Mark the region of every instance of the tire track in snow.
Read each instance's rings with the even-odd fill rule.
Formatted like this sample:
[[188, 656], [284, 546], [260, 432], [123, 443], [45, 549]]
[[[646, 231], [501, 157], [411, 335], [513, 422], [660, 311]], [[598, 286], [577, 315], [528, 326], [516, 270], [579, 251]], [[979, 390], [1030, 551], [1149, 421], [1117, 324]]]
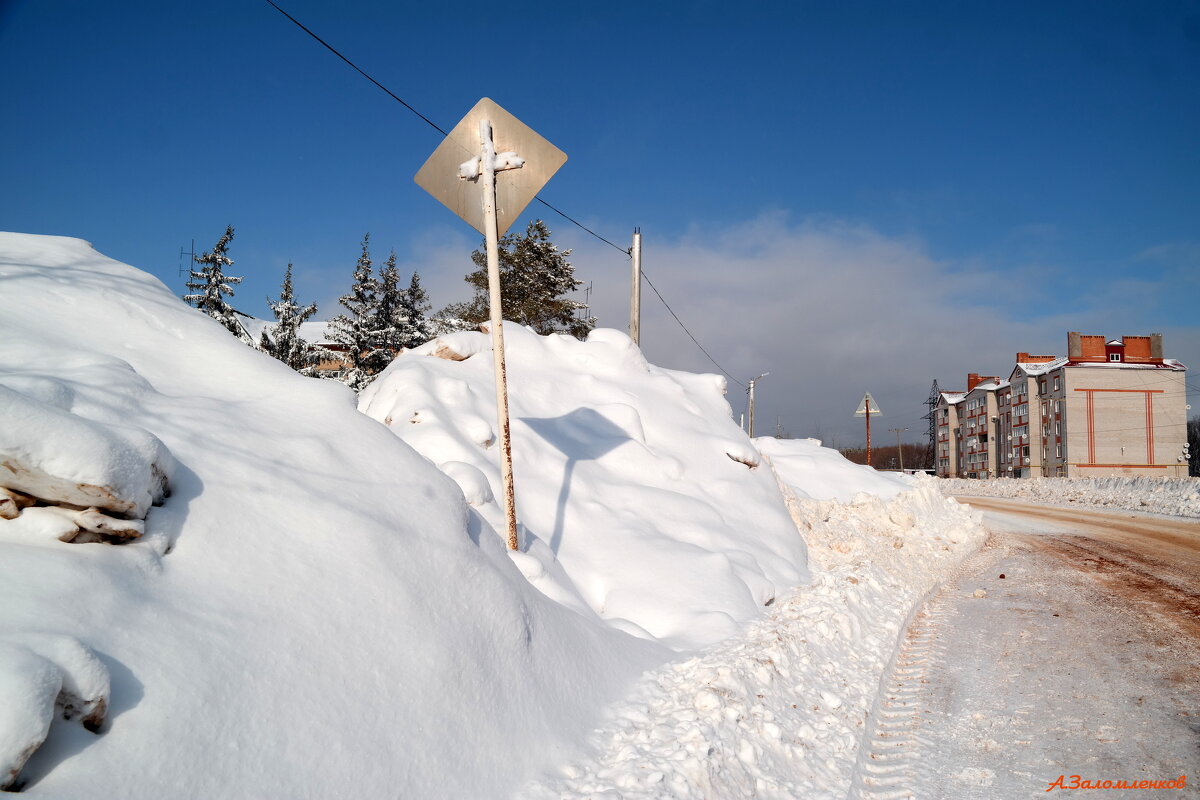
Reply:
[[937, 666], [945, 662], [946, 650], [941, 636], [958, 615], [947, 597], [960, 592], [960, 583], [984, 570], [1003, 555], [990, 537], [980, 550], [970, 556], [918, 605], [901, 637], [890, 668], [881, 682], [880, 690], [870, 714], [870, 727], [864, 738], [848, 795], [849, 800], [900, 800], [919, 797], [915, 788], [923, 784], [919, 769], [921, 748], [929, 743], [921, 735], [929, 708], [933, 705], [935, 688], [944, 680]]

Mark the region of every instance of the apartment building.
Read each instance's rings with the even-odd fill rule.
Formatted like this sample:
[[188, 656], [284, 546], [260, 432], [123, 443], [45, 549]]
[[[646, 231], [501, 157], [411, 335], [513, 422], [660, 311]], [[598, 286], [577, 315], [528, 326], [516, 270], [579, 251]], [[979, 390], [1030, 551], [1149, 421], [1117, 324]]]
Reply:
[[935, 410], [937, 474], [946, 477], [998, 477], [1139, 475], [1186, 476], [1186, 367], [1176, 360], [1163, 358], [1162, 335], [1124, 336], [1119, 340], [1073, 332], [1068, 334], [1067, 356], [1019, 354], [1007, 379], [969, 374], [967, 392], [942, 392]]

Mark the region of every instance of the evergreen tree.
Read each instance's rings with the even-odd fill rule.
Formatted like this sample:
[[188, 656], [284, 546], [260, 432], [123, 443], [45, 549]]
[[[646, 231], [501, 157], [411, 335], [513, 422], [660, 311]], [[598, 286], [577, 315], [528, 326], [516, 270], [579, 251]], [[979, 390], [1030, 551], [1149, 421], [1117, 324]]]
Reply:
[[299, 372], [310, 376], [323, 354], [322, 349], [311, 345], [299, 335], [299, 327], [317, 312], [316, 303], [303, 307], [295, 303], [292, 273], [293, 265], [288, 263], [279, 299], [275, 301], [268, 300], [276, 321], [275, 325], [261, 334], [260, 349]]
[[219, 322], [234, 335], [247, 344], [254, 346], [253, 342], [237, 318], [236, 312], [225, 300], [226, 296], [233, 297], [235, 285], [240, 284], [243, 278], [224, 275], [224, 271], [235, 262], [226, 254], [235, 232], [231, 225], [212, 250], [194, 259], [196, 264], [202, 265], [200, 269], [192, 269], [186, 286], [195, 293], [182, 296], [184, 300]]
[[[583, 284], [574, 277], [574, 269], [567, 259], [571, 250], [561, 251], [550, 240], [550, 232], [542, 220], [533, 220], [524, 235], [509, 234], [501, 238], [499, 244], [499, 260], [503, 318], [530, 327], [539, 334], [566, 333], [582, 339], [594, 328], [596, 320], [591, 316], [578, 317], [575, 312], [588, 309], [587, 305], [565, 297]], [[472, 253], [472, 261], [480, 268], [464, 277], [475, 289], [475, 297], [467, 303], [450, 304], [437, 315], [444, 321], [458, 319], [473, 326], [490, 319], [486, 250], [480, 248]]]
[[432, 336], [441, 336], [460, 331], [473, 330], [479, 330], [479, 323], [468, 321], [463, 315], [470, 313], [471, 303], [451, 303], [436, 312], [427, 320], [428, 328]]
[[380, 364], [379, 332], [376, 327], [378, 323], [376, 311], [378, 300], [379, 284], [373, 276], [372, 263], [369, 252], [369, 234], [365, 234], [362, 244], [362, 253], [358, 260], [354, 273], [354, 282], [349, 293], [340, 298], [339, 303], [350, 313], [337, 315], [329, 324], [329, 337], [331, 341], [346, 348], [344, 358], [348, 363], [349, 368], [341, 380], [357, 392], [367, 386], [386, 363]]
[[401, 309], [405, 321], [401, 337], [402, 346], [407, 349], [419, 346], [432, 339], [434, 335], [427, 314], [431, 308], [427, 295], [421, 285], [418, 272], [413, 272], [408, 289], [401, 290]]
[[380, 273], [375, 311], [375, 322], [373, 326], [376, 335], [375, 346], [380, 352], [377, 358], [381, 369], [391, 362], [396, 354], [406, 346], [404, 333], [407, 322], [404, 307], [404, 291], [399, 286], [399, 276], [396, 264], [396, 255], [393, 250]]

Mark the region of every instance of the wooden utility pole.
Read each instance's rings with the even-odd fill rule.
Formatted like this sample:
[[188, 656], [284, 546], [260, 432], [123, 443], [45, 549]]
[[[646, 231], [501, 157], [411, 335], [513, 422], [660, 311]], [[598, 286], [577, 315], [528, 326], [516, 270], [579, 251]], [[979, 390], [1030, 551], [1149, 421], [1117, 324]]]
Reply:
[[868, 466], [871, 464], [871, 446], [870, 419], [872, 415], [880, 415], [882, 413], [877, 404], [873, 404], [873, 399], [868, 391], [864, 397], [855, 413], [855, 416], [865, 416], [866, 420], [866, 462]]
[[898, 452], [899, 456], [900, 471], [904, 472], [902, 444], [901, 445], [900, 436], [903, 431], [908, 431], [907, 427], [903, 428], [889, 429], [892, 432], [896, 433], [897, 437]]
[[634, 343], [640, 346], [640, 312], [641, 282], [641, 253], [642, 249], [640, 229], [635, 227], [631, 249], [632, 263], [631, 311], [629, 330], [630, 337]]
[[868, 394], [864, 399], [865, 414], [866, 422], [866, 465], [871, 466], [871, 444], [870, 421], [871, 411], [870, 398]]

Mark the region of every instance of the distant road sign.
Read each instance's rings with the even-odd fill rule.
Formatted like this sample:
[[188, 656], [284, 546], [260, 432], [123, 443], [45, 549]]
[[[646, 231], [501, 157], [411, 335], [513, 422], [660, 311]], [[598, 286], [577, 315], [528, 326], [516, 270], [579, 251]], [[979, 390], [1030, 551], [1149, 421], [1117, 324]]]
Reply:
[[869, 407], [871, 416], [882, 415], [882, 413], [873, 397], [868, 391], [861, 400], [854, 416], [867, 416], [867, 407]]

